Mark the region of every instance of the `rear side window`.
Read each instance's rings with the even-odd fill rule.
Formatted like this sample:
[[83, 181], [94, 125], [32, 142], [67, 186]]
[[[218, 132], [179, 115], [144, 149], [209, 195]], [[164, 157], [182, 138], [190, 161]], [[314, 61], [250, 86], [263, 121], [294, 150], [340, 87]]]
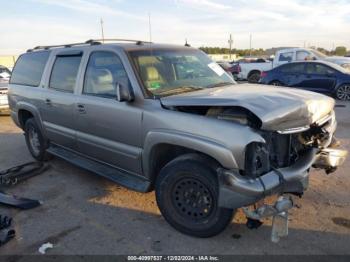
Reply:
[[49, 88], [50, 88], [66, 92], [73, 92], [76, 82], [78, 72], [82, 56], [80, 54], [75, 56], [57, 56], [57, 57], [53, 66], [50, 79]]
[[12, 84], [24, 85], [33, 86], [39, 86], [43, 73], [46, 63], [49, 57], [49, 51], [45, 51], [43, 52], [36, 52], [24, 54], [18, 58], [14, 69], [12, 75], [10, 82]]
[[281, 67], [280, 71], [283, 73], [303, 73], [304, 71], [304, 63], [300, 63], [296, 64], [288, 64]]
[[293, 58], [293, 52], [289, 52], [285, 53], [281, 53], [279, 57], [279, 61], [287, 62], [291, 62]]

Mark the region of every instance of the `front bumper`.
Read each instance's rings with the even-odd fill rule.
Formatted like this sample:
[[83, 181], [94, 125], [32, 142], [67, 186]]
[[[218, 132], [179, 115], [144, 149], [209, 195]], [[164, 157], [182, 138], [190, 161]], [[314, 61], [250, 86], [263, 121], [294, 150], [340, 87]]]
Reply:
[[[301, 194], [308, 188], [309, 175], [309, 171], [312, 166], [325, 169], [332, 167], [333, 169], [342, 164], [345, 160], [347, 152], [343, 150], [326, 148], [321, 150], [314, 148], [305, 153], [296, 163], [288, 167], [273, 170], [255, 179], [245, 177], [232, 170], [220, 169], [218, 170], [219, 180], [219, 206], [221, 207], [234, 209], [253, 204], [269, 195], [285, 193], [294, 193]], [[333, 153], [328, 153], [330, 151]]]

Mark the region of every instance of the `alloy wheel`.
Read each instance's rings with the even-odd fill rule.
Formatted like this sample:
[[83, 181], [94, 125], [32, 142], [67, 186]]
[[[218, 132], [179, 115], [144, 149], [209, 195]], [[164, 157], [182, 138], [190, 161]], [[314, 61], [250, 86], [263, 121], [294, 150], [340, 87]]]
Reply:
[[344, 86], [340, 86], [337, 90], [336, 93], [336, 97], [340, 100], [347, 101], [345, 100], [350, 100], [350, 85], [342, 85]]

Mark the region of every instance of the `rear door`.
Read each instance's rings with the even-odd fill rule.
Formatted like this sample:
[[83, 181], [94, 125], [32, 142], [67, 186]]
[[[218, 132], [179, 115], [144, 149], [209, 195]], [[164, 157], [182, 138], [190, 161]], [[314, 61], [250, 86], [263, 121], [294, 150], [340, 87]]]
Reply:
[[83, 52], [77, 49], [76, 51], [65, 51], [57, 53], [52, 61], [51, 71], [46, 82], [47, 87], [44, 93], [40, 109], [43, 122], [48, 137], [52, 142], [70, 149], [76, 149], [76, 123], [74, 120], [74, 112], [76, 100], [76, 96], [74, 95]]
[[307, 63], [305, 69], [304, 79], [300, 86], [304, 87], [309, 90], [312, 91], [326, 93], [330, 92], [334, 87], [336, 83], [336, 71], [330, 67], [326, 65], [318, 63]]
[[115, 50], [111, 51], [94, 51], [90, 53], [86, 68], [81, 94], [78, 99], [77, 104], [75, 109], [77, 113], [77, 142], [79, 152], [98, 160], [112, 165], [119, 168], [137, 173], [141, 173], [141, 132], [142, 110], [134, 105], [137, 103], [118, 102], [116, 99], [116, 88], [117, 84], [126, 85], [130, 85], [129, 77], [120, 58], [120, 54]]
[[282, 65], [280, 69], [281, 75], [281, 80], [279, 80], [287, 86], [294, 87], [299, 87], [302, 82], [304, 79], [304, 63], [290, 63], [292, 64], [287, 64], [283, 66]]

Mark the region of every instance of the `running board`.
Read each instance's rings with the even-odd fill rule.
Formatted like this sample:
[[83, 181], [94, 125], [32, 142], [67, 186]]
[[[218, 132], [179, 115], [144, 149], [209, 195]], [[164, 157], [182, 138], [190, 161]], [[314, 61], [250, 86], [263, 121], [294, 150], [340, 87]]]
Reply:
[[150, 187], [150, 182], [146, 178], [138, 177], [138, 176], [121, 171], [118, 169], [85, 157], [71, 151], [55, 145], [51, 144], [47, 151], [51, 154], [63, 159], [71, 163], [84, 169], [106, 178], [115, 182], [122, 186], [135, 191], [142, 192], [148, 192]]

